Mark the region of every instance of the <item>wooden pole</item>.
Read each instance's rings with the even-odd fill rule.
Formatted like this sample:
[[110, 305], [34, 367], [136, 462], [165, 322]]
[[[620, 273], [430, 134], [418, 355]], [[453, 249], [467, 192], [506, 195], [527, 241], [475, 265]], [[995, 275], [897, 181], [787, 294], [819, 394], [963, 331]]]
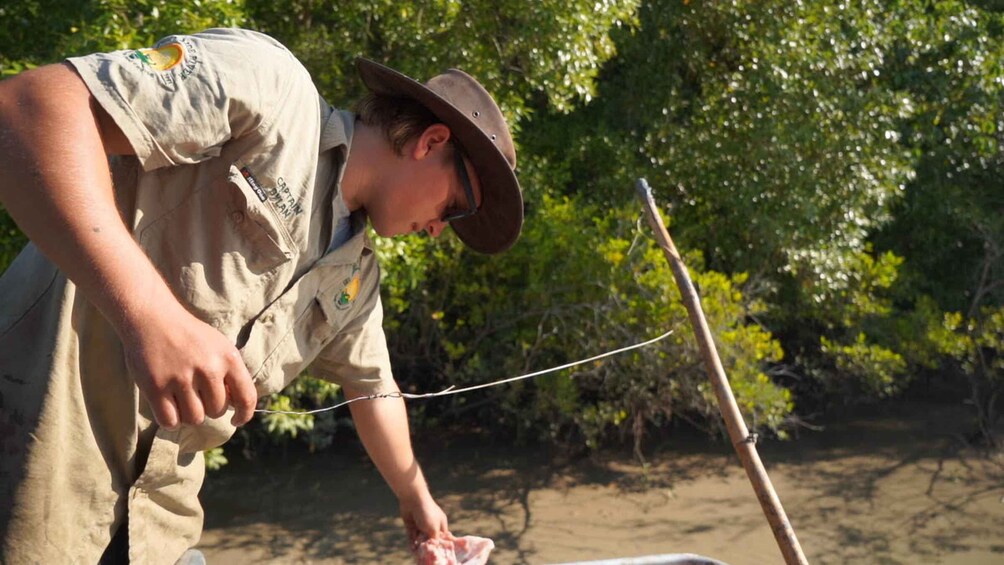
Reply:
[[776, 493], [758, 455], [755, 445], [755, 437], [750, 435], [736, 402], [721, 362], [697, 294], [687, 270], [672, 241], [655, 204], [650, 188], [645, 179], [638, 179], [635, 186], [644, 206], [648, 220], [669, 263], [686, 308], [717, 398], [718, 404], [734, 447], [751, 483], [787, 565], [808, 563]]

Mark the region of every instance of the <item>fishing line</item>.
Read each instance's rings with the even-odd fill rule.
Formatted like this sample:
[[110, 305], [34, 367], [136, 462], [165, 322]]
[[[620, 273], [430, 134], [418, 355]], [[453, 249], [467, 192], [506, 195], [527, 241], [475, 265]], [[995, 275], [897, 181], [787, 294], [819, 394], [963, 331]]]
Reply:
[[357, 401], [387, 398], [422, 399], [444, 396], [463, 393], [526, 379], [561, 370], [650, 345], [664, 339], [676, 331], [671, 330], [659, 336], [646, 341], [552, 368], [486, 383], [458, 388], [453, 385], [439, 392], [418, 394], [398, 392], [376, 394], [354, 398], [332, 406], [312, 410], [300, 411], [295, 411], [256, 409], [255, 413], [293, 415], [309, 415], [334, 410]]

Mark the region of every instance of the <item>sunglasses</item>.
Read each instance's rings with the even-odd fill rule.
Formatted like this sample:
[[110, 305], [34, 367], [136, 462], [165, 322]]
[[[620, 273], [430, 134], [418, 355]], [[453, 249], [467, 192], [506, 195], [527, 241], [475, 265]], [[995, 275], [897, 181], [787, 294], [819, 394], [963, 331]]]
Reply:
[[453, 143], [454, 151], [454, 160], [457, 173], [465, 192], [468, 204], [468, 208], [459, 210], [449, 211], [443, 216], [442, 221], [446, 223], [471, 216], [477, 212], [478, 208], [466, 166], [465, 165], [463, 152], [458, 144]]

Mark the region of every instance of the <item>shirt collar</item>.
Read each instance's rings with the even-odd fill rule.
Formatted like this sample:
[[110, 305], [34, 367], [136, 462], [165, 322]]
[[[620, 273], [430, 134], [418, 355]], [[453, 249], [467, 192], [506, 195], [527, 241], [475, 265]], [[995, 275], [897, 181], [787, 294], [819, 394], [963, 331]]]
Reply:
[[350, 217], [353, 235], [342, 245], [323, 256], [317, 263], [321, 266], [328, 265], [332, 266], [356, 263], [362, 255], [372, 253], [373, 245], [366, 231], [367, 217], [363, 211], [355, 211]]
[[322, 100], [321, 103], [323, 124], [319, 142], [319, 152], [323, 153], [337, 148], [341, 149], [342, 157], [346, 157], [354, 130], [355, 115], [347, 111], [335, 109]]
[[[340, 192], [342, 180], [354, 130], [355, 114], [351, 112], [333, 108], [322, 99], [321, 104], [323, 124], [319, 142], [319, 151], [322, 155], [329, 151], [336, 151], [338, 159], [334, 182], [336, 190]], [[364, 251], [372, 251], [372, 244], [366, 235], [366, 215], [361, 211], [356, 211], [350, 215], [353, 236], [340, 247], [323, 256], [319, 262], [323, 264], [335, 265], [355, 262]]]
[[[319, 144], [319, 150], [321, 154], [333, 150], [338, 152], [338, 165], [335, 177], [335, 189], [340, 192], [346, 163], [354, 132], [355, 114], [351, 112], [333, 108], [322, 100], [322, 118], [323, 124]], [[366, 233], [367, 216], [362, 210], [351, 213], [350, 218], [353, 235], [342, 245], [321, 258], [320, 263], [330, 265], [355, 263], [364, 252], [372, 252], [372, 243]]]

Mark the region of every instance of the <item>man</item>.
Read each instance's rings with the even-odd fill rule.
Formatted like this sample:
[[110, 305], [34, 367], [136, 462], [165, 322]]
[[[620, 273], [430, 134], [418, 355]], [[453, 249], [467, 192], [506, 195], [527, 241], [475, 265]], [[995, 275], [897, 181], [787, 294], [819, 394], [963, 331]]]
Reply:
[[[355, 114], [332, 109], [318, 94], [306, 71], [284, 47], [266, 36], [245, 30], [222, 29], [165, 38], [152, 48], [91, 55], [21, 74], [0, 84], [0, 199], [32, 241], [0, 280], [0, 562], [9, 563], [174, 562], [199, 539], [203, 512], [196, 497], [205, 473], [201, 451], [221, 444], [251, 418], [258, 397], [282, 389], [312, 362], [312, 374], [341, 384], [348, 398], [395, 391], [382, 330], [378, 267], [364, 229], [366, 217], [381, 237], [423, 231], [437, 237], [449, 223], [465, 243], [482, 253], [497, 253], [513, 245], [523, 220], [512, 138], [496, 103], [472, 77], [453, 69], [422, 84], [378, 64], [360, 59], [357, 69], [370, 92]], [[350, 410], [368, 453], [400, 501], [401, 514], [411, 539], [448, 532], [447, 517], [431, 496], [412, 451], [403, 400], [383, 399], [353, 403]]]

